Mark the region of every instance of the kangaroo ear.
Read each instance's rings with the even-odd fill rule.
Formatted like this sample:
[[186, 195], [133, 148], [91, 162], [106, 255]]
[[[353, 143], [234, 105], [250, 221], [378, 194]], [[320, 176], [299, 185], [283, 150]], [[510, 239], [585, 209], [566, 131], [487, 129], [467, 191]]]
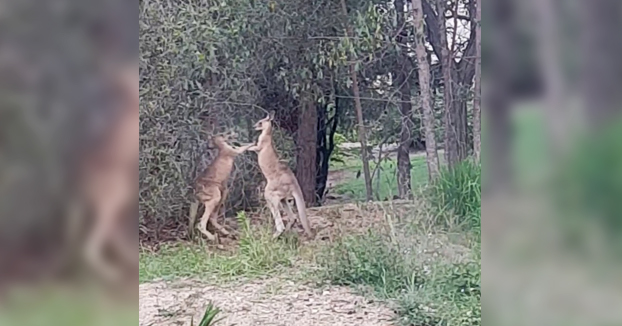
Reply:
[[273, 119], [274, 121], [275, 115], [275, 111], [273, 110], [271, 110], [268, 115], [268, 120], [272, 121]]

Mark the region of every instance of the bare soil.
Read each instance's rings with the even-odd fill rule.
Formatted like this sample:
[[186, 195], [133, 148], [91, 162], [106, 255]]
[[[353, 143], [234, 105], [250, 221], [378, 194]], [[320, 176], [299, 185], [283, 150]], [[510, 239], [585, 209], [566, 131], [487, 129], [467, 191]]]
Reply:
[[218, 317], [224, 318], [219, 325], [228, 326], [277, 326], [312, 326], [319, 325], [342, 326], [390, 326], [394, 317], [393, 312], [382, 304], [352, 293], [347, 287], [333, 287], [318, 289], [275, 278], [243, 284], [232, 284], [224, 286], [207, 285], [191, 281], [182, 281], [174, 283], [153, 283], [143, 284], [139, 286], [140, 303], [139, 326], [182, 325], [189, 325], [192, 318], [197, 325], [210, 301], [222, 310]]

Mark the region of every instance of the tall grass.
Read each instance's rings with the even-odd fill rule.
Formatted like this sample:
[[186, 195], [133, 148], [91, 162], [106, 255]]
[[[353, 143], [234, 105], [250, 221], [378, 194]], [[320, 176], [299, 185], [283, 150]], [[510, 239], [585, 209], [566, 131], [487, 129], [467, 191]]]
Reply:
[[481, 301], [480, 285], [481, 281], [480, 264], [474, 261], [451, 264], [440, 259], [433, 263], [418, 262], [416, 256], [417, 248], [407, 247], [392, 241], [387, 237], [371, 231], [366, 235], [352, 236], [341, 239], [327, 249], [318, 258], [318, 263], [322, 268], [318, 274], [321, 278], [335, 285], [345, 285], [360, 289], [366, 289], [379, 298], [386, 301], [394, 307], [397, 314], [397, 323], [406, 326], [433, 325], [459, 326], [466, 325], [481, 325]]
[[430, 189], [430, 193], [432, 204], [442, 213], [441, 216], [457, 218], [460, 224], [470, 230], [478, 231], [481, 230], [481, 163], [476, 163], [471, 160], [465, 160], [452, 169], [444, 168], [438, 178], [432, 182]]

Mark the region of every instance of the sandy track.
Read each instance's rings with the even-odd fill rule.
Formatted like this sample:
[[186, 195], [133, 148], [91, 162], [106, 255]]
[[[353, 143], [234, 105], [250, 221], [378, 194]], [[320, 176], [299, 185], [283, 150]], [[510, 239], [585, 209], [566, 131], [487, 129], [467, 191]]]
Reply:
[[220, 316], [226, 318], [218, 325], [227, 326], [313, 326], [317, 325], [344, 326], [391, 326], [393, 315], [392, 311], [380, 303], [373, 302], [366, 298], [352, 294], [347, 287], [333, 287], [325, 289], [316, 289], [286, 281], [280, 281], [275, 278], [238, 285], [215, 286], [189, 281], [182, 281], [171, 283], [164, 282], [143, 284], [139, 286], [140, 304], [139, 326], [182, 325], [189, 325], [192, 315], [197, 325], [209, 300], [222, 309]]

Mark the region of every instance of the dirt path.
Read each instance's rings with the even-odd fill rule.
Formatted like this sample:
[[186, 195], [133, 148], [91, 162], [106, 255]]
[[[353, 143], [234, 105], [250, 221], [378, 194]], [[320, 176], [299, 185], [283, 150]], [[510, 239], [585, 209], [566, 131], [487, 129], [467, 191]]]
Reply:
[[326, 289], [317, 289], [287, 281], [270, 279], [243, 284], [222, 286], [207, 285], [191, 281], [168, 283], [163, 282], [143, 284], [139, 286], [140, 304], [139, 326], [190, 325], [191, 317], [194, 317], [195, 325], [200, 321], [203, 311], [210, 300], [223, 311], [218, 315], [225, 318], [219, 325], [226, 326], [313, 326], [317, 325], [340, 326], [391, 326], [393, 315], [392, 311], [381, 304], [351, 293], [349, 289], [342, 287], [333, 287]]

